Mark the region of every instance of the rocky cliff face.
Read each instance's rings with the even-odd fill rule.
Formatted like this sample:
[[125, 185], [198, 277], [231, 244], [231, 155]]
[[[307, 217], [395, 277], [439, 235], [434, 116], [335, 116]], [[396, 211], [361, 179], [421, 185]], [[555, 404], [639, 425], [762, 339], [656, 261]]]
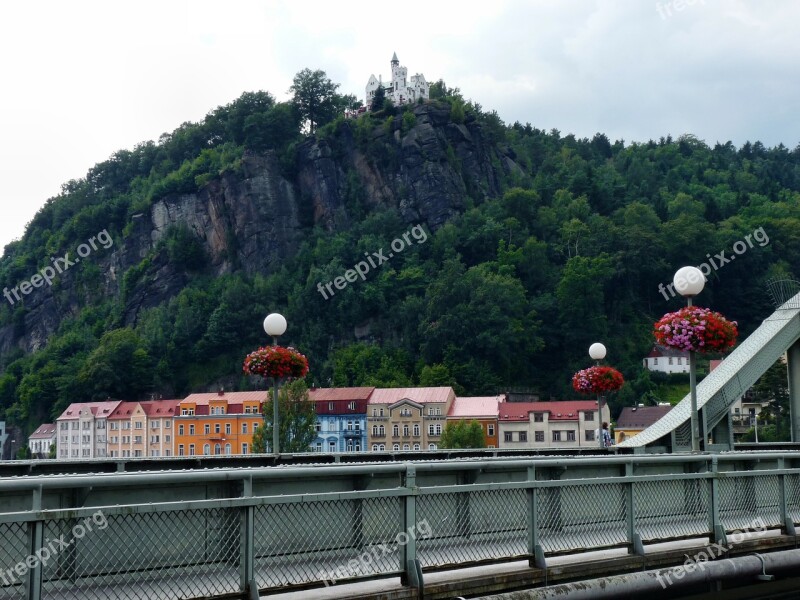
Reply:
[[[133, 324], [141, 310], [160, 304], [181, 291], [189, 276], [152, 251], [175, 224], [185, 226], [197, 237], [209, 258], [210, 268], [218, 274], [240, 270], [250, 274], [271, 272], [296, 251], [306, 231], [316, 224], [332, 231], [348, 226], [355, 216], [349, 213], [347, 198], [358, 187], [367, 207], [381, 205], [397, 207], [409, 224], [424, 223], [433, 231], [464, 209], [467, 196], [478, 201], [500, 194], [503, 177], [520, 170], [511, 157], [487, 142], [478, 122], [452, 123], [448, 108], [428, 104], [414, 107], [415, 123], [404, 131], [399, 116], [388, 126], [382, 122], [356, 140], [356, 121], [347, 122], [326, 139], [309, 139], [298, 148], [295, 175], [287, 179], [274, 156], [245, 154], [240, 175], [227, 174], [207, 184], [196, 193], [165, 197], [153, 203], [148, 212], [134, 216], [129, 234], [104, 253], [91, 257], [104, 276], [104, 293], [121, 298], [124, 273], [148, 257], [152, 260], [142, 281], [124, 297], [123, 320]], [[27, 352], [41, 348], [63, 319], [78, 312], [88, 302], [71, 270], [64, 272], [55, 286], [38, 288], [25, 301], [24, 321], [0, 329], [0, 354], [17, 347]]]

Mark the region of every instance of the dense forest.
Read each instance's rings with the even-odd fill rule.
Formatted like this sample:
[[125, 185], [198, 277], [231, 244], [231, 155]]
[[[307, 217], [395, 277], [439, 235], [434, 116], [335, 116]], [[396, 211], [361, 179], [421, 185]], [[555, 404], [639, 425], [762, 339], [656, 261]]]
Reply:
[[[451, 385], [466, 395], [518, 389], [560, 399], [576, 397], [570, 386], [572, 372], [589, 365], [588, 345], [601, 340], [609, 349], [607, 361], [621, 370], [628, 382], [612, 401], [617, 406], [658, 399], [659, 382], [640, 367], [653, 342], [652, 325], [663, 313], [679, 308], [682, 300], [662, 291], [678, 267], [717, 259], [698, 302], [737, 320], [744, 337], [773, 310], [764, 283], [771, 276], [797, 276], [800, 249], [800, 148], [764, 147], [760, 142], [708, 144], [688, 134], [643, 142], [610, 141], [602, 132], [587, 140], [518, 122], [510, 125], [439, 81], [425, 106], [381, 106], [355, 119], [342, 113], [359, 105], [319, 72], [305, 71], [296, 76], [292, 101], [280, 103], [268, 92], [247, 93], [196, 123], [186, 123], [160, 138], [114, 154], [52, 197], [29, 224], [22, 238], [8, 245], [0, 262], [0, 288], [13, 288], [103, 230], [115, 240], [112, 248], [99, 251], [57, 278], [41, 292], [48, 319], [31, 313], [32, 296], [0, 307], [5, 344], [0, 361], [0, 417], [29, 430], [60, 413], [72, 401], [174, 397], [218, 387], [245, 389], [258, 384], [240, 374], [244, 354], [267, 341], [260, 324], [267, 312], [281, 311], [290, 323], [282, 343], [295, 346], [310, 358], [309, 385]], [[416, 183], [398, 183], [408, 142], [421, 135], [430, 110], [447, 117], [441, 128], [480, 144], [495, 183], [483, 189], [470, 183], [469, 157], [443, 142], [441, 166], [458, 175], [459, 207], [445, 218], [410, 218], [403, 201], [378, 200], [356, 171], [342, 168], [338, 189], [343, 205], [331, 219], [318, 219], [313, 205], [297, 201], [301, 235], [289, 253], [265, 266], [230, 249], [242, 244], [240, 230], [228, 230], [226, 267], [212, 261], [207, 240], [189, 224], [173, 225], [154, 242], [140, 230], [158, 202], [217, 189], [222, 181], [244, 181], [251, 157], [266, 157], [293, 186], [302, 178], [304, 155], [323, 144], [335, 164], [353, 149], [394, 189]], [[179, 288], [158, 297], [152, 291], [168, 271]], [[369, 272], [326, 287], [369, 258]], [[50, 328], [46, 340], [32, 335], [35, 318]], [[124, 248], [146, 248], [137, 254]]]

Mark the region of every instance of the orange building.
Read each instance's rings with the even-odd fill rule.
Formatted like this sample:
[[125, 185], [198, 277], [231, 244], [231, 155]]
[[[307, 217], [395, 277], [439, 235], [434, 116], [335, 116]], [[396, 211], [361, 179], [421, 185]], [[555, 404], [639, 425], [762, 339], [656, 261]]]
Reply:
[[179, 400], [154, 400], [146, 401], [120, 402], [108, 417], [107, 457], [164, 457], [173, 455], [173, 419], [178, 411]]
[[267, 396], [267, 391], [235, 392], [227, 392], [221, 391], [216, 393], [202, 393], [192, 394], [180, 402], [180, 409], [174, 420], [175, 424], [175, 456], [237, 454], [251, 454], [253, 434], [263, 423], [261, 411]]
[[482, 426], [486, 448], [498, 448], [498, 406], [506, 398], [502, 395], [488, 397], [456, 397], [451, 406], [447, 416], [447, 422], [462, 420], [468, 422], [475, 420]]

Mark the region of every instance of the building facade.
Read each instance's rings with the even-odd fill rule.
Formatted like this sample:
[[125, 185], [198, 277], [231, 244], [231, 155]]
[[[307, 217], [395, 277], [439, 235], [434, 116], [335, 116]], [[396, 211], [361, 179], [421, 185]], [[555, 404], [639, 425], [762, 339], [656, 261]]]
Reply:
[[596, 402], [587, 400], [574, 401], [526, 402], [503, 402], [498, 405], [499, 444], [500, 448], [538, 448], [595, 446], [600, 442], [596, 441], [597, 431], [603, 421], [609, 422], [609, 409], [607, 404], [603, 404], [601, 417], [598, 419]]
[[452, 387], [421, 387], [419, 388], [376, 388], [370, 396], [367, 405], [367, 441], [370, 451], [433, 450], [437, 449], [450, 407], [456, 398]]
[[653, 424], [668, 413], [673, 408], [668, 403], [663, 405], [653, 406], [624, 407], [621, 412], [617, 420], [614, 430], [614, 435], [615, 443], [619, 443], [628, 439]]
[[430, 86], [426, 81], [424, 75], [418, 73], [408, 78], [408, 69], [400, 64], [395, 52], [390, 62], [391, 72], [391, 82], [384, 84], [381, 77], [376, 78], [374, 74], [371, 75], [365, 88], [365, 105], [368, 110], [372, 103], [375, 93], [380, 86], [384, 88], [386, 98], [391, 100], [396, 105], [414, 103], [421, 99], [426, 101], [429, 97]]
[[262, 409], [267, 397], [267, 391], [233, 392], [220, 391], [216, 393], [199, 393], [190, 395], [179, 403], [179, 412], [174, 419], [174, 452], [176, 456], [251, 454], [253, 435], [263, 423]]
[[121, 402], [108, 418], [108, 457], [134, 458], [171, 456], [174, 454], [173, 443], [174, 431], [173, 420], [178, 411], [180, 400], [155, 400], [138, 402]]
[[475, 420], [481, 425], [484, 433], [485, 448], [498, 448], [498, 412], [500, 403], [505, 401], [505, 395], [484, 397], [456, 397], [452, 403], [446, 419], [448, 423], [462, 420], [469, 422]]
[[643, 366], [652, 372], [675, 373], [689, 373], [689, 356], [687, 352], [683, 352], [664, 346], [655, 345], [649, 354], [643, 360]]
[[360, 452], [367, 451], [367, 436], [366, 421], [367, 403], [375, 387], [353, 387], [351, 388], [314, 388], [309, 391], [309, 400], [315, 403], [317, 437], [312, 445], [312, 450], [318, 452]]
[[108, 418], [121, 402], [118, 400], [101, 402], [73, 403], [60, 415], [56, 421], [58, 431], [56, 440], [57, 450], [56, 458], [62, 460], [70, 460], [80, 458], [104, 458], [108, 456]]
[[39, 426], [31, 435], [28, 440], [28, 447], [31, 458], [40, 459], [44, 459], [49, 457], [51, 447], [56, 444], [57, 425], [54, 423], [47, 423]]

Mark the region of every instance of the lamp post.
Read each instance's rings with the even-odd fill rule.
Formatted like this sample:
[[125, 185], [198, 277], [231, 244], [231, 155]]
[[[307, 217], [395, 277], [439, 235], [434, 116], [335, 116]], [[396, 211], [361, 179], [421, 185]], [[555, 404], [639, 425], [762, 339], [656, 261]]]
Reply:
[[[606, 347], [601, 343], [593, 343], [589, 349], [589, 354], [592, 359], [596, 361], [598, 365], [602, 359], [604, 359], [606, 355]], [[602, 411], [601, 396], [600, 392], [597, 392], [598, 422], [598, 442], [600, 448], [605, 448], [603, 437], [602, 420]]]
[[[687, 306], [691, 307], [693, 297], [699, 294], [704, 289], [705, 277], [697, 267], [687, 266], [679, 269], [675, 274], [673, 280], [674, 287], [681, 295], [687, 299]], [[691, 415], [691, 434], [692, 452], [697, 454], [700, 450], [700, 439], [696, 384], [696, 364], [695, 351], [689, 350], [690, 381]]]
[[[287, 321], [280, 313], [271, 313], [264, 320], [263, 326], [266, 333], [273, 338], [273, 346], [278, 346], [278, 337], [285, 333], [287, 326]], [[279, 381], [277, 377], [273, 377], [273, 452], [276, 458], [279, 456], [279, 419], [278, 396]]]

